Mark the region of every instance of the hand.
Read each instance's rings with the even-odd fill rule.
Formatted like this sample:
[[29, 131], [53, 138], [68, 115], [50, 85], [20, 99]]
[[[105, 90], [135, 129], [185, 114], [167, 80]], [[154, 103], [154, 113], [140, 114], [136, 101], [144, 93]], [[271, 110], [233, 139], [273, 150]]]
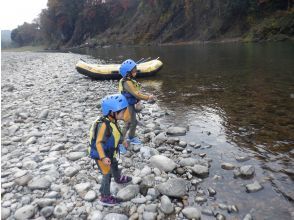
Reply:
[[126, 147], [124, 148], [128, 148], [129, 144], [130, 143], [126, 140], [124, 140], [122, 144]]
[[155, 101], [155, 99], [154, 95], [149, 95], [148, 100], [149, 101]]
[[109, 165], [107, 166], [111, 165], [111, 160], [107, 157], [106, 157], [102, 159], [102, 163], [105, 165]]

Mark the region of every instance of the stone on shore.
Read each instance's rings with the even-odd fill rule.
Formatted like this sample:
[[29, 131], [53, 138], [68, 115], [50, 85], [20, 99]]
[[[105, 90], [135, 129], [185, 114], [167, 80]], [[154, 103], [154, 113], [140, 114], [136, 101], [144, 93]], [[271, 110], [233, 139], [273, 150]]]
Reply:
[[189, 219], [190, 219], [200, 220], [201, 218], [201, 214], [200, 212], [197, 208], [193, 207], [189, 206], [191, 207], [187, 207], [182, 210], [182, 212], [186, 218], [187, 217]]
[[151, 165], [158, 168], [159, 169], [166, 172], [170, 172], [176, 168], [176, 163], [172, 160], [165, 156], [161, 155], [155, 155], [151, 157], [150, 160]]
[[106, 215], [103, 219], [104, 220], [128, 220], [128, 217], [126, 215], [115, 213], [110, 213]]
[[34, 216], [35, 212], [36, 211], [34, 206], [32, 205], [27, 205], [22, 207], [17, 210], [16, 211], [14, 215], [15, 219], [20, 220], [24, 220], [32, 218]]
[[174, 211], [174, 207], [171, 201], [168, 196], [163, 195], [161, 198], [160, 208], [162, 212], [166, 214], [170, 214]]
[[187, 189], [186, 182], [184, 179], [178, 178], [172, 178], [174, 179], [169, 179], [167, 182], [157, 185], [156, 188], [161, 194], [168, 196], [180, 198], [187, 194]]
[[40, 178], [35, 178], [28, 182], [28, 187], [33, 190], [38, 189], [38, 190], [47, 189], [50, 187], [51, 183], [51, 181], [49, 181], [46, 177], [42, 177]]
[[137, 185], [129, 185], [124, 188], [118, 191], [120, 192], [117, 193], [117, 197], [123, 200], [123, 201], [127, 201], [132, 199], [138, 195], [139, 191], [139, 186]]

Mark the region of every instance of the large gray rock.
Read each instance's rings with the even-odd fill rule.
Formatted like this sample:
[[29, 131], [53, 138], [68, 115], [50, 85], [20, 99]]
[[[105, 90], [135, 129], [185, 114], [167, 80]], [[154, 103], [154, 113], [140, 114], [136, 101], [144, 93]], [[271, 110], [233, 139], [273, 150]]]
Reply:
[[128, 217], [126, 215], [115, 213], [110, 213], [106, 215], [103, 219], [104, 220], [128, 220]]
[[174, 207], [171, 201], [168, 196], [163, 195], [161, 198], [160, 208], [162, 212], [166, 214], [170, 214], [174, 211]]
[[201, 214], [199, 210], [197, 208], [193, 207], [187, 207], [183, 209], [182, 212], [186, 218], [187, 217], [188, 219], [192, 219], [199, 220], [201, 219]]
[[18, 220], [24, 220], [29, 219], [34, 216], [35, 212], [35, 207], [31, 205], [28, 205], [24, 206], [20, 208], [15, 212], [14, 217]]
[[183, 179], [177, 178], [173, 178], [175, 179], [169, 179], [167, 182], [157, 185], [156, 188], [161, 194], [173, 197], [177, 197], [179, 198], [184, 196], [187, 192], [186, 181]]
[[126, 201], [130, 200], [138, 195], [139, 191], [139, 186], [137, 185], [129, 185], [119, 191], [117, 194], [117, 197], [125, 201]]
[[185, 135], [187, 130], [185, 129], [187, 128], [181, 127], [170, 127], [169, 129], [168, 127], [167, 134], [170, 135]]
[[44, 189], [48, 189], [50, 187], [51, 183], [51, 180], [50, 182], [47, 178], [43, 177], [40, 177], [42, 178], [36, 178], [32, 179], [29, 183], [28, 181], [28, 187], [33, 190], [37, 189], [41, 190]]
[[155, 155], [150, 158], [150, 162], [152, 166], [156, 167], [161, 170], [166, 172], [170, 172], [176, 168], [176, 163], [172, 160], [165, 156], [161, 155]]

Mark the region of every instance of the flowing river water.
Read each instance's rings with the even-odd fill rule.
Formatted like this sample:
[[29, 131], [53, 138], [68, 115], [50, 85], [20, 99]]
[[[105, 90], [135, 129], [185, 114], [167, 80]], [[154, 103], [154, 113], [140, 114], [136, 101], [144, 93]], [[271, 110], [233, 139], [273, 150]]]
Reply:
[[[255, 219], [293, 219], [294, 179], [293, 160], [294, 148], [294, 44], [290, 42], [280, 43], [246, 44], [237, 43], [156, 46], [142, 47], [110, 47], [94, 49], [79, 49], [72, 52], [93, 56], [88, 60], [106, 63], [121, 63], [124, 59], [131, 58], [137, 61], [143, 57], [159, 58], [164, 62], [164, 67], [156, 76], [139, 80], [147, 90], [157, 96], [159, 106], [170, 113], [160, 122], [167, 125], [189, 126], [189, 132], [181, 140], [201, 144], [201, 148], [196, 150], [208, 154], [213, 160], [211, 166], [210, 177], [206, 179], [206, 184], [212, 186], [217, 192], [216, 201], [224, 203], [236, 204], [240, 210], [241, 216], [247, 213], [254, 213]], [[247, 165], [255, 165], [255, 176], [249, 179], [234, 178], [233, 172], [219, 168], [222, 162], [228, 162], [238, 166]], [[260, 191], [253, 193], [246, 193], [244, 185], [251, 183], [256, 179], [265, 187]], [[235, 156], [247, 156], [251, 159], [240, 164], [236, 161]], [[221, 176], [224, 180], [219, 182], [211, 181], [215, 175]], [[213, 199], [206, 202], [213, 206]]]

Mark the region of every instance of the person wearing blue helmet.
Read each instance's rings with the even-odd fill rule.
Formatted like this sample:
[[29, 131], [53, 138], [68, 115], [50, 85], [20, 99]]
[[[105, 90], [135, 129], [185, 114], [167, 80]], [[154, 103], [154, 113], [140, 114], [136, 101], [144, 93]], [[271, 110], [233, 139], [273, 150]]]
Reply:
[[130, 115], [128, 107], [129, 105], [126, 99], [123, 95], [118, 94], [107, 96], [101, 100], [101, 107], [103, 116], [95, 120], [91, 127], [90, 131], [89, 148], [89, 154], [92, 159], [94, 159], [100, 171], [102, 172], [103, 176], [100, 189], [101, 197], [99, 201], [101, 205], [108, 206], [113, 206], [122, 201], [111, 195], [110, 190], [110, 186], [112, 175], [117, 183], [122, 184], [130, 182], [132, 179], [131, 177], [122, 175], [118, 168], [118, 164], [117, 157], [119, 153], [118, 147], [123, 141], [123, 137], [117, 121], [120, 120], [127, 122], [130, 120]]
[[141, 93], [140, 90], [141, 88], [140, 83], [137, 82], [135, 78], [137, 73], [137, 66], [136, 62], [130, 59], [127, 59], [122, 63], [120, 67], [119, 72], [122, 77], [122, 78], [119, 82], [119, 92], [126, 97], [127, 100], [129, 104], [129, 109], [131, 117], [130, 122], [127, 122], [124, 128], [123, 132], [123, 136], [126, 136], [127, 132], [129, 131], [127, 140], [131, 143], [134, 144], [141, 144], [141, 142], [135, 135], [137, 123], [138, 123], [136, 116], [136, 104], [137, 106], [140, 100], [150, 101], [154, 101], [154, 96]]

